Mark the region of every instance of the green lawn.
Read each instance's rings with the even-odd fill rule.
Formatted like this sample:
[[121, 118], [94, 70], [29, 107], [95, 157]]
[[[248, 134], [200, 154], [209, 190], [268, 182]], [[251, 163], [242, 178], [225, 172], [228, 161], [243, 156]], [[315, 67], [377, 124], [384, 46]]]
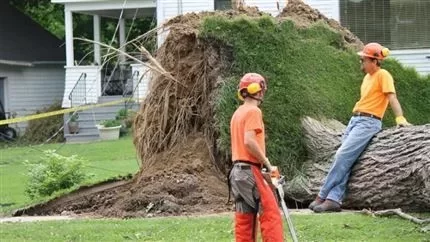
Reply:
[[[122, 220], [118, 219], [82, 220], [47, 222], [17, 223], [0, 223], [0, 235], [1, 241], [141, 241], [233, 241], [233, 227], [231, 215], [218, 216], [191, 218], [159, 218]], [[135, 156], [134, 146], [130, 137], [126, 137], [117, 141], [103, 142], [97, 142], [86, 144], [70, 144], [62, 146], [61, 144], [51, 144], [35, 148], [25, 147], [0, 149], [0, 213], [10, 213], [13, 209], [22, 207], [39, 201], [30, 201], [25, 195], [26, 170], [23, 164], [23, 160], [37, 161], [42, 155], [40, 150], [57, 149], [59, 154], [66, 155], [78, 154], [90, 162], [87, 171], [94, 174], [92, 180], [85, 183], [93, 183], [113, 177], [136, 172], [138, 168]], [[420, 233], [420, 226], [396, 217], [388, 218], [378, 218], [357, 214], [348, 213], [346, 214], [327, 214], [293, 215], [294, 222], [300, 241], [430, 241], [429, 233]], [[286, 234], [288, 229], [284, 226]]]
[[40, 159], [43, 155], [41, 150], [58, 149], [58, 153], [62, 155], [69, 156], [75, 154], [88, 161], [87, 171], [95, 175], [85, 183], [95, 183], [109, 178], [136, 172], [138, 168], [134, 146], [132, 142], [132, 138], [129, 136], [116, 141], [111, 141], [97, 142], [82, 144], [49, 144], [42, 146], [27, 147], [7, 148], [0, 148], [0, 214], [10, 212], [14, 209], [19, 208], [32, 203], [24, 192], [27, 179], [26, 175], [27, 171], [23, 163], [26, 160], [34, 162]]
[[[161, 218], [124, 220], [112, 219], [63, 221], [53, 222], [7, 223], [0, 224], [0, 237], [6, 241], [218, 241], [233, 241], [233, 220], [231, 215], [191, 218]], [[430, 241], [430, 235], [419, 232], [420, 227], [408, 221], [395, 218], [375, 218], [364, 215], [348, 213], [349, 214], [301, 215], [293, 215], [293, 221], [300, 241], [420, 241]], [[284, 225], [285, 233], [289, 233], [285, 224]]]

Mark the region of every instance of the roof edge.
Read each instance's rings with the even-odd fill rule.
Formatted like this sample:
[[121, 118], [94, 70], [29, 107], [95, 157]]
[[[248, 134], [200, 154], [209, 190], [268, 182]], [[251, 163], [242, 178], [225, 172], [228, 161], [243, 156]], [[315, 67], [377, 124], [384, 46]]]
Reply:
[[2, 64], [16, 66], [32, 67], [33, 65], [33, 63], [29, 62], [22, 61], [18, 61], [2, 60], [0, 58], [0, 64]]
[[6, 60], [0, 59], [0, 64], [15, 66], [32, 67], [33, 67], [36, 65], [65, 65], [66, 62], [64, 61], [33, 61], [35, 62], [18, 61]]

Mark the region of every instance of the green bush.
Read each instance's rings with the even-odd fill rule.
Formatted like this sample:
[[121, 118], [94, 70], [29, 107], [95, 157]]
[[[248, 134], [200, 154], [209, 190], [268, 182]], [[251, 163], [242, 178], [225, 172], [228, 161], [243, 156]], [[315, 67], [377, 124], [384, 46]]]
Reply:
[[75, 112], [76, 113], [69, 113], [69, 120], [70, 118], [69, 122], [77, 122], [79, 119], [79, 113]]
[[110, 120], [105, 120], [100, 123], [103, 126], [107, 128], [110, 127], [114, 127], [121, 126], [121, 122], [120, 120], [112, 119]]
[[131, 128], [132, 125], [136, 114], [136, 111], [135, 111], [131, 109], [121, 108], [123, 109], [118, 110], [117, 114], [115, 119], [117, 120], [124, 121], [126, 128]]
[[40, 162], [41, 163], [33, 163], [25, 162], [28, 169], [28, 178], [29, 176], [28, 184], [25, 191], [30, 198], [49, 196], [55, 192], [60, 190], [67, 189], [79, 184], [90, 176], [84, 173], [84, 161], [80, 159], [75, 155], [68, 157], [63, 156], [56, 153], [52, 150], [44, 151], [44, 156]]
[[[323, 23], [317, 23], [307, 28], [297, 28], [292, 21], [275, 22], [271, 17], [254, 18], [240, 17], [231, 19], [216, 17], [208, 17], [202, 22], [200, 37], [205, 38], [218, 39], [233, 48], [234, 59], [233, 66], [221, 86], [215, 113], [219, 135], [218, 145], [222, 153], [230, 154], [230, 139], [229, 124], [232, 114], [240, 103], [236, 97], [238, 81], [245, 72], [256, 72], [264, 75], [268, 83], [268, 90], [262, 107], [267, 134], [267, 152], [270, 160], [290, 176], [296, 175], [307, 155], [303, 138], [303, 132], [300, 122], [301, 118], [305, 116], [334, 118], [347, 125], [353, 106], [359, 98], [361, 81], [364, 75], [360, 70], [359, 58], [355, 51], [344, 45], [340, 34], [330, 29]], [[394, 76], [399, 99], [405, 110], [405, 115], [411, 123], [417, 124], [430, 123], [430, 79], [419, 77], [415, 71], [403, 68], [396, 61], [390, 60], [384, 65]], [[384, 123], [386, 127], [394, 124], [392, 115], [388, 110]]]
[[123, 108], [119, 110], [118, 111], [116, 115], [116, 120], [123, 120], [127, 118], [128, 114], [128, 109], [124, 108]]
[[[23, 141], [27, 143], [36, 144], [45, 142], [52, 137], [53, 137], [50, 142], [64, 142], [64, 135], [63, 130], [60, 130], [64, 124], [63, 115], [56, 115], [50, 117], [38, 119], [33, 120], [29, 121], [23, 137]], [[37, 111], [36, 110], [36, 114], [44, 113], [54, 111], [61, 110], [62, 108], [60, 103], [55, 103], [50, 106]]]

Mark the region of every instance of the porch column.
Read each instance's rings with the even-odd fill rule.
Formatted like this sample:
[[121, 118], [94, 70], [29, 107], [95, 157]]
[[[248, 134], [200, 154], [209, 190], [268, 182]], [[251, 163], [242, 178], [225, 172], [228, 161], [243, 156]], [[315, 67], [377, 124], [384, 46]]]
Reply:
[[[93, 25], [94, 41], [96, 42], [100, 42], [100, 19], [101, 19], [99, 15], [94, 15], [93, 18]], [[94, 61], [96, 65], [101, 65], [101, 50], [100, 45], [95, 43], [94, 46]]]
[[66, 50], [66, 65], [69, 67], [74, 66], [74, 54], [73, 35], [73, 16], [72, 11], [66, 9], [65, 12], [65, 30]]
[[[124, 52], [125, 52], [126, 48], [125, 47], [126, 40], [125, 31], [125, 20], [126, 19], [123, 18], [119, 19], [119, 36], [120, 50]], [[125, 61], [125, 56], [122, 54], [120, 54], [119, 61], [120, 59], [120, 63], [124, 63]]]

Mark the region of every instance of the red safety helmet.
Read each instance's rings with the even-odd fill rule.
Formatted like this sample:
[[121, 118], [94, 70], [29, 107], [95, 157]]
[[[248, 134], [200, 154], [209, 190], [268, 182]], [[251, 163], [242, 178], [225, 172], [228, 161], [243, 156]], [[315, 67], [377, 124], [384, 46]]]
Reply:
[[370, 43], [366, 45], [365, 45], [362, 51], [358, 52], [357, 54], [361, 56], [382, 60], [389, 55], [389, 49], [384, 47], [377, 43]]
[[239, 85], [238, 95], [239, 99], [244, 100], [245, 97], [252, 96], [260, 92], [261, 91], [265, 92], [267, 90], [267, 86], [264, 77], [259, 74], [255, 73], [246, 73], [241, 79]]

